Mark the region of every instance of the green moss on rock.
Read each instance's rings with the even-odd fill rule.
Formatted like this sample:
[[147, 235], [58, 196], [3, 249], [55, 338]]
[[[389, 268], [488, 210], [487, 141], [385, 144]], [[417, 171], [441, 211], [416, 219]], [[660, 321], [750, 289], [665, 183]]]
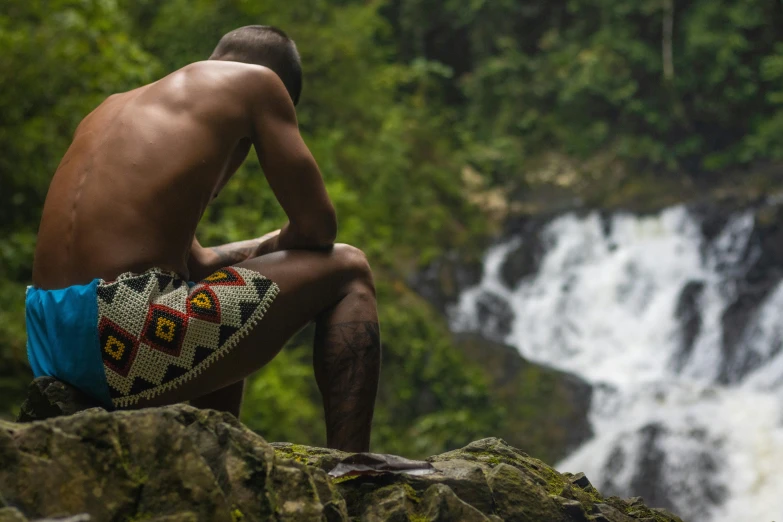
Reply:
[[232, 522], [241, 522], [245, 520], [245, 517], [241, 510], [237, 508], [234, 508], [231, 512], [231, 516]]
[[340, 461], [351, 454], [342, 451], [289, 443], [271, 443], [275, 453], [280, 458], [293, 460], [301, 463], [319, 468], [325, 471], [329, 471]]
[[[479, 367], [489, 383], [495, 401], [503, 407], [506, 412], [497, 433], [513, 445], [524, 449], [528, 453], [549, 461], [560, 459], [592, 435], [587, 416], [591, 398], [591, 387], [576, 376], [525, 360], [514, 347], [487, 340], [476, 334], [459, 334], [454, 337], [455, 347]], [[519, 257], [529, 256], [530, 246], [526, 241], [523, 246], [510, 253], [506, 263], [513, 263]], [[516, 266], [515, 277], [519, 270]]]
[[27, 522], [27, 518], [18, 510], [16, 508], [8, 507], [0, 507], [0, 522]]
[[112, 413], [95, 410], [28, 424], [0, 423], [0, 490], [3, 504], [20, 508], [0, 507], [0, 522], [25, 522], [29, 519], [87, 513], [95, 520], [182, 522], [205, 520], [220, 522], [245, 522], [271, 520], [346, 522], [351, 520], [396, 522], [429, 521], [497, 522], [501, 520], [534, 520], [538, 522], [585, 522], [599, 512], [649, 522], [682, 522], [665, 511], [648, 509], [639, 499], [604, 498], [582, 478], [562, 473], [497, 438], [478, 440], [463, 448], [429, 458], [436, 472], [425, 475], [385, 474], [332, 479], [326, 473], [349, 453], [285, 443], [271, 445], [230, 416], [179, 405], [171, 407]]

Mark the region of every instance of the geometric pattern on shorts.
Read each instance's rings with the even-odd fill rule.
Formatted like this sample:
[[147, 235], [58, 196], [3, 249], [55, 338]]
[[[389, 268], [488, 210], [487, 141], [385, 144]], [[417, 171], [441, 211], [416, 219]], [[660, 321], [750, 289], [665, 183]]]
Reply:
[[110, 282], [100, 281], [97, 290], [99, 340], [104, 368], [112, 402], [118, 408], [131, 406], [142, 398], [151, 398], [195, 377], [232, 349], [264, 315], [279, 291], [276, 284], [254, 271], [237, 267], [227, 267], [216, 271], [191, 287], [176, 274], [155, 268], [140, 274], [127, 273]]
[[220, 312], [220, 303], [214, 291], [207, 286], [203, 286], [198, 290], [190, 294], [187, 301], [187, 312], [190, 316], [212, 322], [219, 323], [221, 315]]
[[180, 356], [182, 346], [188, 322], [188, 316], [172, 308], [160, 305], [151, 305], [142, 332], [141, 341], [145, 343], [152, 348], [157, 349], [176, 357]]
[[138, 340], [107, 318], [103, 317], [98, 325], [100, 345], [102, 349], [104, 364], [120, 375], [127, 377], [129, 371], [135, 358], [138, 346]]
[[202, 282], [213, 286], [222, 285], [236, 286], [244, 284], [244, 282], [237, 272], [233, 268], [227, 267], [216, 271], [205, 278]]

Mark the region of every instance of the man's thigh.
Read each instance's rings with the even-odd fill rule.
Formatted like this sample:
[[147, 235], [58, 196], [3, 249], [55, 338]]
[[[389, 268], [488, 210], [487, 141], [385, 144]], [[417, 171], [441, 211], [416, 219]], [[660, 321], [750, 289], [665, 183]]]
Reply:
[[278, 285], [279, 293], [263, 317], [233, 349], [191, 380], [154, 398], [141, 400], [137, 407], [154, 406], [179, 402], [201, 396], [234, 383], [246, 377], [272, 360], [292, 336], [343, 297], [347, 285], [366, 260], [360, 251], [347, 245], [337, 245], [329, 252], [297, 250], [279, 252], [251, 259], [235, 266], [257, 271]]

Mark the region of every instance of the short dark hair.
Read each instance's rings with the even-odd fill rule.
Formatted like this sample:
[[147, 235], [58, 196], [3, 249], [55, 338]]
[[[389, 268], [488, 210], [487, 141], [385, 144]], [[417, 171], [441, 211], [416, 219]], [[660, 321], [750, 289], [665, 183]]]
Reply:
[[234, 61], [264, 66], [275, 72], [281, 78], [295, 106], [298, 103], [302, 88], [302, 79], [301, 60], [294, 41], [281, 30], [272, 26], [252, 25], [236, 29], [224, 35], [210, 57], [211, 60], [219, 60]]

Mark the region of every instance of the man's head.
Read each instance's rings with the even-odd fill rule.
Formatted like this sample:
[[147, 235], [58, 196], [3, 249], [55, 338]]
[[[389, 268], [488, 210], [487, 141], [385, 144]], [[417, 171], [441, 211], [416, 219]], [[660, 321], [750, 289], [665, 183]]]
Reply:
[[302, 87], [302, 74], [300, 57], [294, 42], [282, 30], [269, 26], [253, 25], [239, 28], [232, 31], [223, 36], [210, 57], [211, 60], [234, 61], [264, 66], [275, 72], [283, 82], [295, 105], [298, 103]]

